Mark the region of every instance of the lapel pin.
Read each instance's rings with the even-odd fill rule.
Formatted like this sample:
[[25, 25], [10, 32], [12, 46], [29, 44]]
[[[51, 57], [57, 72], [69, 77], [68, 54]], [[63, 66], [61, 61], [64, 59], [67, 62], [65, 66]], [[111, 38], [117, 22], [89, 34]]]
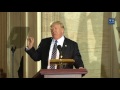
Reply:
[[67, 47], [67, 45], [64, 46]]

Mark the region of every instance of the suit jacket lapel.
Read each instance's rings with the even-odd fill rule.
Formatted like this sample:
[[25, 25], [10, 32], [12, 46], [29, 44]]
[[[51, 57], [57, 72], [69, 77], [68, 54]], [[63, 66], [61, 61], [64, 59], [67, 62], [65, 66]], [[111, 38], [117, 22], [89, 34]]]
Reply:
[[48, 55], [47, 60], [48, 60], [50, 47], [52, 40], [51, 38], [50, 38], [47, 43], [47, 49], [46, 47], [47, 53], [47, 57]]
[[63, 43], [62, 51], [63, 59], [65, 54], [66, 54], [66, 50], [68, 45], [67, 44], [67, 39], [66, 37]]

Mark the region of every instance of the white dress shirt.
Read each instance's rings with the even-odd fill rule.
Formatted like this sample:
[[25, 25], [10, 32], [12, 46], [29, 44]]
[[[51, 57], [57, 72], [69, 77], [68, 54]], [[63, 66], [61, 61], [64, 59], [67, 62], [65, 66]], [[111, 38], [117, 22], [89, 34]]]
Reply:
[[[52, 39], [52, 41], [50, 47], [48, 60], [48, 64], [47, 69], [50, 69], [50, 62], [52, 54], [53, 46], [54, 48], [55, 39]], [[57, 46], [60, 45], [61, 45], [62, 48], [65, 37], [63, 35], [61, 38], [57, 40]], [[57, 52], [56, 59], [59, 59], [59, 50], [57, 48]], [[57, 67], [57, 65], [55, 65], [55, 70]]]

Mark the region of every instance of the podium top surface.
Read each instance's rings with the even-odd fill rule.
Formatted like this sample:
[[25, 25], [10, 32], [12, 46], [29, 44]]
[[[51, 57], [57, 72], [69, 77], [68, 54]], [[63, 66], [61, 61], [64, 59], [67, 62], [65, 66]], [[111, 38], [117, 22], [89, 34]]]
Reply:
[[87, 70], [84, 68], [82, 69], [41, 69], [40, 71], [41, 75], [45, 75], [56, 74], [87, 74]]
[[76, 62], [72, 59], [52, 59], [51, 58], [50, 63], [57, 63], [55, 64], [62, 63], [72, 63]]

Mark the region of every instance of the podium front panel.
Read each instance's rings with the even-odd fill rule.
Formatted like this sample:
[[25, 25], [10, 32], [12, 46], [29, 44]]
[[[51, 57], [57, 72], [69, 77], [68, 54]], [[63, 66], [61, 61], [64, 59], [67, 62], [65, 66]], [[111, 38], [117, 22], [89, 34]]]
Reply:
[[60, 75], [44, 75], [44, 78], [81, 78], [81, 75], [79, 74], [60, 74], [62, 75], [58, 74]]
[[83, 68], [84, 69], [44, 69], [40, 70], [40, 74], [45, 76], [43, 77], [45, 78], [81, 78], [83, 74], [86, 74], [87, 72], [87, 70]]

